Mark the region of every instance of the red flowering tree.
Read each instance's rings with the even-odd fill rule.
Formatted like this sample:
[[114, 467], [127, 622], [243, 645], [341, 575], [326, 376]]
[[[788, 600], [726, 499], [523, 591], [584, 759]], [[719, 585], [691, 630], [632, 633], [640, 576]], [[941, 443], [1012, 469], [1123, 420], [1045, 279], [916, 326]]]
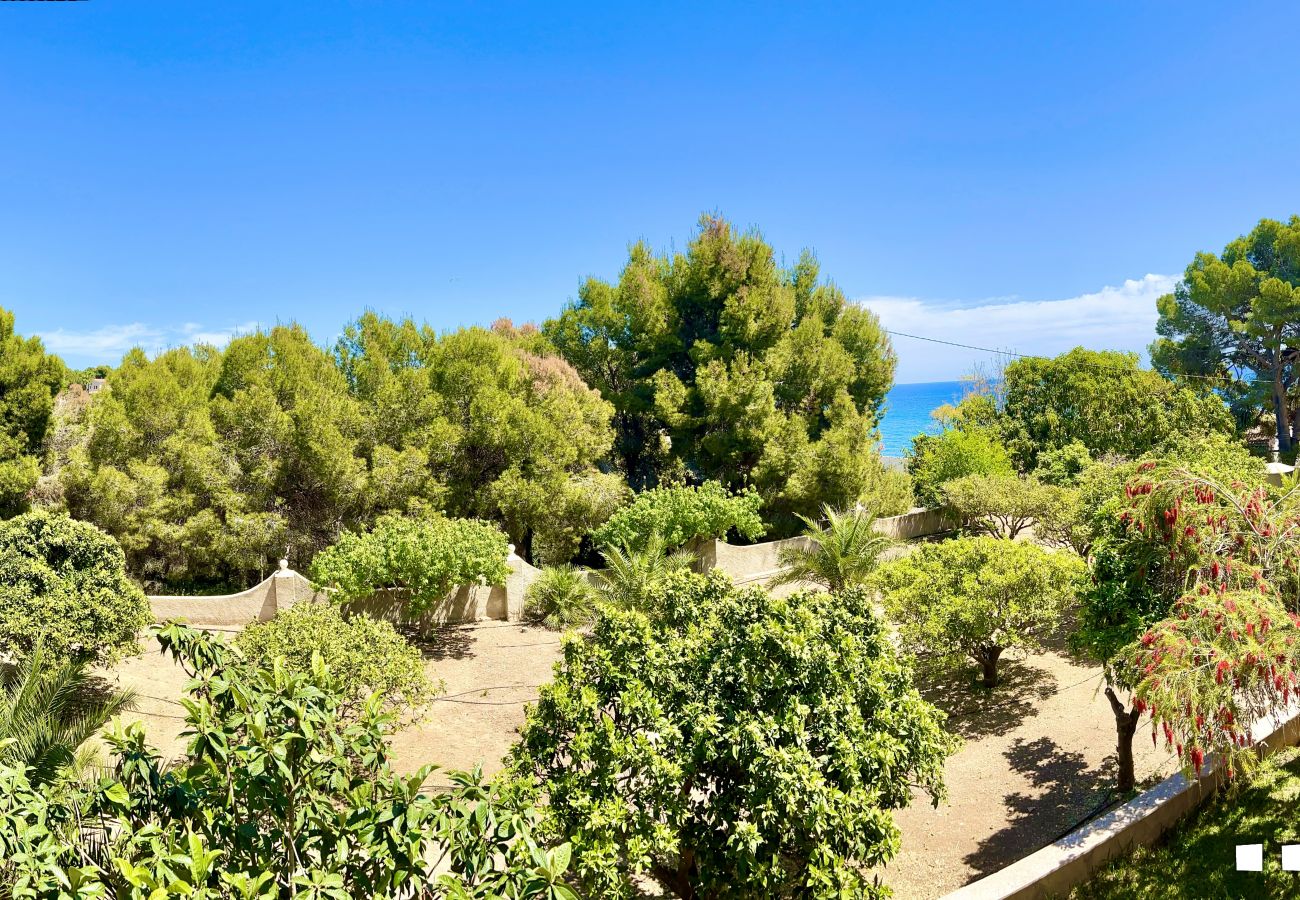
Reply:
[[1120, 517], [1167, 559], [1166, 572], [1182, 574], [1183, 592], [1166, 615], [1151, 625], [1119, 659], [1135, 696], [1134, 711], [1150, 715], [1153, 740], [1163, 731], [1166, 744], [1177, 751], [1185, 766], [1199, 772], [1208, 753], [1220, 753], [1231, 772], [1250, 761], [1250, 726], [1259, 719], [1290, 707], [1300, 661], [1300, 489], [1274, 492], [1265, 486], [1226, 485], [1179, 469], [1163, 473], [1147, 470], [1125, 488], [1132, 504]]

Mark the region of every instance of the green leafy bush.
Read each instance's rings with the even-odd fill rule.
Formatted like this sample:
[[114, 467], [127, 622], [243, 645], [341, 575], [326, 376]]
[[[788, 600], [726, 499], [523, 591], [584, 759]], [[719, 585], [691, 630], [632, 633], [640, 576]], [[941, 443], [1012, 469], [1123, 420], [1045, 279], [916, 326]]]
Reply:
[[871, 614], [867, 592], [806, 592], [779, 599], [757, 588], [739, 590], [723, 576], [678, 572], [666, 582], [653, 614], [610, 606], [599, 609], [590, 638], [568, 637], [554, 682], [543, 688], [513, 753], [512, 770], [545, 792], [547, 826], [574, 847], [574, 864], [589, 897], [635, 897], [632, 881], [651, 872], [683, 897], [884, 897], [868, 870], [888, 861], [898, 849], [898, 833], [889, 811], [910, 804], [914, 784], [936, 798], [943, 796], [942, 766], [956, 742], [942, 730], [943, 715], [921, 699], [883, 624]]
[[219, 641], [173, 625], [159, 638], [193, 678], [185, 705], [190, 745], [185, 764], [165, 768], [137, 724], [108, 735], [114, 758], [110, 775], [96, 785], [71, 784], [63, 792], [35, 791], [22, 769], [0, 767], [0, 895], [58, 900], [186, 896], [198, 900], [274, 900], [294, 896], [319, 900], [428, 897], [432, 900], [508, 897], [524, 900], [577, 900], [562, 880], [571, 858], [568, 846], [544, 847], [534, 835], [537, 813], [523, 795], [502, 785], [483, 784], [479, 773], [449, 773], [445, 790], [425, 791], [430, 766], [404, 777], [391, 770], [386, 739], [392, 719], [375, 700], [353, 717], [349, 692], [318, 658], [307, 671], [244, 665]]
[[315, 557], [309, 570], [313, 582], [333, 589], [335, 602], [348, 603], [365, 599], [384, 589], [405, 598], [409, 614], [417, 615], [435, 606], [455, 587], [482, 581], [501, 586], [509, 575], [507, 536], [494, 527], [477, 521], [440, 517], [414, 518], [383, 516], [370, 531], [345, 532], [335, 544]]
[[544, 568], [537, 580], [529, 586], [526, 595], [526, 611], [529, 616], [543, 622], [548, 628], [557, 629], [585, 623], [593, 615], [598, 596], [585, 571], [567, 564]]
[[903, 642], [912, 649], [953, 663], [968, 658], [980, 665], [985, 686], [997, 685], [999, 660], [1006, 650], [1031, 650], [1041, 646], [1041, 639], [1056, 629], [1066, 609], [1076, 595], [1086, 567], [1075, 554], [1049, 551], [1033, 544], [986, 537], [956, 539], [919, 546], [912, 554], [882, 566], [875, 577], [888, 610], [898, 623]]
[[1034, 476], [1044, 483], [1061, 486], [1073, 485], [1082, 471], [1092, 462], [1092, 456], [1088, 448], [1080, 441], [1076, 439], [1063, 446], [1046, 449], [1038, 454], [1037, 467], [1034, 471]]
[[30, 652], [38, 642], [57, 656], [75, 656], [108, 662], [137, 647], [137, 633], [149, 623], [150, 609], [143, 593], [126, 575], [124, 553], [113, 539], [93, 525], [44, 512], [31, 512], [0, 523], [0, 649], [21, 655]]
[[421, 652], [388, 623], [362, 615], [346, 619], [333, 604], [298, 603], [267, 621], [250, 624], [236, 638], [234, 644], [251, 663], [268, 669], [276, 658], [281, 659], [294, 671], [308, 671], [315, 655], [319, 655], [341, 685], [343, 692], [357, 707], [372, 694], [377, 694], [385, 706], [398, 712], [419, 707], [433, 695], [433, 686], [426, 676]]
[[804, 541], [785, 545], [779, 550], [778, 559], [785, 570], [779, 577], [779, 583], [810, 582], [825, 585], [832, 593], [865, 584], [877, 566], [881, 556], [895, 542], [874, 529], [875, 517], [868, 512], [841, 511], [825, 506], [821, 523], [805, 519]]
[[697, 538], [721, 538], [733, 531], [745, 539], [754, 540], [761, 536], [765, 529], [759, 513], [762, 501], [756, 492], [748, 490], [732, 495], [719, 483], [710, 481], [699, 486], [663, 487], [644, 491], [628, 506], [618, 511], [602, 526], [591, 534], [595, 543], [603, 547], [641, 548], [656, 534], [668, 549], [679, 547]]
[[1070, 513], [1070, 491], [1028, 477], [1011, 475], [968, 475], [945, 483], [941, 490], [941, 498], [949, 514], [963, 529], [996, 537], [1014, 539], [1027, 528], [1057, 523]]
[[966, 475], [981, 474], [1006, 476], [1014, 474], [1014, 467], [997, 431], [988, 427], [969, 425], [963, 427], [949, 428], [937, 435], [921, 435], [914, 439], [911, 453], [908, 459], [908, 467], [917, 501], [926, 506], [935, 506], [942, 502], [941, 489], [945, 483]]

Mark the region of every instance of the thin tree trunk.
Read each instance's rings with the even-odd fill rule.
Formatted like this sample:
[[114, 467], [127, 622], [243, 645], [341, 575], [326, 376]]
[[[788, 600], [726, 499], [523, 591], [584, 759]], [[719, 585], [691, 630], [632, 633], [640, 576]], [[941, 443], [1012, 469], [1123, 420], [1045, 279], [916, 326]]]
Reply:
[[1283, 369], [1283, 361], [1280, 352], [1275, 354], [1273, 365], [1273, 398], [1275, 407], [1276, 429], [1279, 451], [1288, 453], [1292, 446], [1290, 422], [1288, 416], [1288, 408], [1285, 388], [1282, 375]]
[[1137, 709], [1129, 710], [1119, 700], [1111, 687], [1107, 686], [1104, 692], [1110, 704], [1115, 719], [1117, 735], [1118, 783], [1117, 787], [1120, 793], [1127, 793], [1135, 788], [1135, 773], [1133, 747], [1133, 740], [1140, 715]]

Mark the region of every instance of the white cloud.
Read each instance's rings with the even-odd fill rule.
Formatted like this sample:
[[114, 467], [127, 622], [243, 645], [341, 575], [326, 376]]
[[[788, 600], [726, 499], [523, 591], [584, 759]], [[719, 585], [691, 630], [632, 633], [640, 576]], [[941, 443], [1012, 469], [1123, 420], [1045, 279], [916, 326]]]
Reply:
[[38, 333], [48, 350], [57, 354], [73, 365], [107, 363], [115, 363], [131, 348], [140, 347], [149, 353], [158, 353], [168, 348], [203, 343], [224, 346], [234, 336], [256, 330], [258, 322], [248, 322], [224, 328], [210, 329], [198, 323], [186, 323], [180, 326], [160, 327], [138, 322], [129, 324], [104, 326], [93, 330], [78, 331], [61, 328]]
[[[1033, 301], [1000, 298], [969, 306], [907, 297], [872, 296], [858, 299], [860, 303], [878, 314], [887, 329], [958, 343], [1028, 354], [1056, 355], [1077, 346], [1144, 352], [1155, 336], [1156, 298], [1172, 290], [1179, 276], [1149, 274], [1140, 279], [1128, 279], [1121, 285], [1066, 299]], [[980, 361], [989, 361], [990, 354], [896, 336], [893, 341], [900, 360], [896, 380], [900, 383], [957, 380]]]

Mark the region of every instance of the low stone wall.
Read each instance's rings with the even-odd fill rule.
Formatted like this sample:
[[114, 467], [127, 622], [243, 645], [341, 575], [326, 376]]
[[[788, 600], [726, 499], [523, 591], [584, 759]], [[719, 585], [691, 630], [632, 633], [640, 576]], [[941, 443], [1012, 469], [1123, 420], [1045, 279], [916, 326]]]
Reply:
[[[1212, 761], [1198, 780], [1177, 773], [1126, 804], [1075, 831], [1060, 840], [992, 874], [948, 894], [944, 900], [1036, 900], [1067, 895], [1075, 886], [1084, 882], [1107, 861], [1140, 846], [1151, 845], [1182, 818], [1215, 792], [1224, 779], [1222, 767]], [[1283, 721], [1267, 720], [1255, 723], [1251, 733], [1263, 757], [1300, 741], [1300, 716], [1295, 708]]]
[[717, 569], [722, 571], [738, 584], [745, 584], [757, 581], [765, 581], [780, 572], [779, 554], [782, 548], [788, 546], [800, 546], [808, 543], [805, 538], [798, 537], [789, 539], [749, 545], [733, 545], [717, 540], [701, 542], [693, 548], [697, 556], [695, 570], [702, 573]]
[[875, 530], [896, 540], [910, 540], [953, 531], [953, 523], [949, 518], [945, 509], [917, 507], [902, 515], [877, 519], [874, 523]]
[[236, 594], [215, 596], [188, 596], [156, 595], [148, 597], [154, 621], [158, 623], [170, 620], [183, 620], [193, 625], [219, 627], [243, 626], [252, 621], [271, 619], [278, 611], [291, 607], [294, 603], [317, 598], [309, 579], [285, 567], [252, 588]]
[[[309, 580], [286, 566], [258, 585], [237, 594], [218, 596], [148, 596], [155, 622], [182, 620], [196, 626], [215, 627], [242, 627], [253, 621], [265, 621], [297, 602], [326, 601], [325, 594], [316, 592]], [[419, 617], [406, 617], [404, 604], [398, 596], [383, 591], [365, 601], [349, 605], [348, 613], [369, 615], [401, 625], [419, 629], [491, 619], [518, 621], [523, 619], [526, 590], [541, 572], [510, 552], [509, 563], [512, 571], [504, 586], [463, 586], [454, 591], [441, 603]]]

